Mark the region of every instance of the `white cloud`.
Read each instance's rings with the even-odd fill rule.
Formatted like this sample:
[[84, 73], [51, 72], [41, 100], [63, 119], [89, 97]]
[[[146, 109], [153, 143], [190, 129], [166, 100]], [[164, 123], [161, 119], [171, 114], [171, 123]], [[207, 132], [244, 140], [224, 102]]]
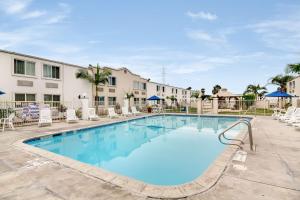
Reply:
[[46, 15], [47, 11], [35, 10], [32, 11], [28, 9], [33, 1], [34, 0], [8, 0], [6, 1], [0, 2], [0, 9], [4, 11], [6, 14], [10, 15], [14, 15], [19, 18], [24, 20], [36, 18]]
[[23, 12], [29, 5], [32, 1], [33, 0], [5, 0], [1, 2], [0, 3], [0, 8], [6, 12], [8, 14], [17, 14]]
[[298, 53], [300, 52], [300, 14], [289, 13], [291, 14], [285, 17], [279, 16], [281, 17], [275, 17], [271, 20], [265, 20], [258, 22], [254, 24], [248, 25], [244, 28], [251, 30], [259, 36], [261, 40], [265, 43], [266, 46], [271, 48], [283, 51]]
[[24, 16], [23, 14], [21, 18], [24, 19], [31, 19], [40, 17], [46, 15], [47, 12], [46, 11], [42, 11], [36, 10], [34, 11], [32, 11], [24, 14]]
[[89, 39], [88, 44], [98, 44], [102, 43], [102, 41], [96, 40], [90, 40]]
[[217, 19], [219, 17], [215, 14], [209, 13], [210, 12], [205, 12], [201, 11], [196, 13], [191, 11], [189, 11], [185, 14], [188, 16], [193, 19], [202, 19], [212, 21]]
[[53, 14], [55, 15], [52, 16], [46, 20], [46, 24], [54, 24], [62, 22], [65, 18], [66, 19], [71, 12], [71, 6], [69, 4], [63, 3], [59, 3], [59, 10], [60, 8], [59, 12]]
[[187, 36], [191, 39], [195, 40], [202, 41], [209, 43], [215, 43], [222, 44], [226, 43], [226, 39], [224, 35], [222, 35], [214, 36], [204, 31], [200, 30], [191, 30], [187, 31]]

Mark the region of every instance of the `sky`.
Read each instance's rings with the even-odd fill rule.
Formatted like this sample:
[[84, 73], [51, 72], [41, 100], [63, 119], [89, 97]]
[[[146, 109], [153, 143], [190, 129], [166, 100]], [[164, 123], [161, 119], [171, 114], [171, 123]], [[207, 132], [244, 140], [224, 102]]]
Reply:
[[[162, 82], [162, 69], [165, 68], [165, 77], [166, 83], [180, 87], [198, 89], [205, 88], [207, 93], [211, 93], [212, 87], [217, 84], [235, 93], [242, 93], [248, 84], [257, 84], [266, 85], [270, 77], [283, 73], [286, 64], [300, 62], [300, 0], [253, 0], [249, 1], [233, 0], [128, 0], [88, 0], [0, 0], [0, 49], [33, 55], [85, 66], [98, 64], [116, 68], [125, 67], [145, 78], [149, 78], [153, 81]], [[270, 91], [276, 88], [272, 86], [267, 87]]]

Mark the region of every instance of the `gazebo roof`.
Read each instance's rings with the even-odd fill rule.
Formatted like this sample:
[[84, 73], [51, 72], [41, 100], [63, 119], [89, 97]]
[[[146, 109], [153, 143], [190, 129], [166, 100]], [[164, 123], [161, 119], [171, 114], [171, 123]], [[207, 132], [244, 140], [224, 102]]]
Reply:
[[230, 92], [225, 88], [223, 88], [216, 94], [212, 96], [217, 97], [240, 97], [243, 95], [234, 94]]

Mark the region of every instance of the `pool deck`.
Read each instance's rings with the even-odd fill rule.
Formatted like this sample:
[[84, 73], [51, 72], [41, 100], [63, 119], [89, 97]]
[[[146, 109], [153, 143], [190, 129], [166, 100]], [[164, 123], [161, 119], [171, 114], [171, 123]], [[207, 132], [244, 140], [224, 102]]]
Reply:
[[[13, 131], [0, 132], [0, 199], [73, 199], [151, 199], [140, 194], [131, 192], [114, 184], [109, 183], [89, 174], [39, 155], [26, 151], [15, 146], [16, 142], [27, 138], [45, 135], [46, 133], [84, 127], [113, 121], [109, 119], [101, 119], [100, 121], [94, 122], [81, 121], [77, 124], [55, 123], [50, 127], [39, 128], [36, 126], [31, 126], [19, 128]], [[300, 132], [291, 127], [273, 120], [269, 117], [257, 117], [253, 128], [254, 142], [257, 145], [255, 154], [249, 151], [249, 145], [247, 139], [244, 148], [248, 153], [245, 164], [233, 161], [229, 163], [226, 169], [213, 187], [204, 192], [184, 198], [185, 199], [202, 200], [252, 199], [289, 200], [300, 200]]]

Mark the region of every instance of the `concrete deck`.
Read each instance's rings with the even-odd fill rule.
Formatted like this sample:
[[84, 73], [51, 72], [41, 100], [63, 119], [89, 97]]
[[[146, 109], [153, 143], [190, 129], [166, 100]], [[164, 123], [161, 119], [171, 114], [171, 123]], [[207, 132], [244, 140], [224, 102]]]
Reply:
[[[100, 122], [81, 122], [77, 124], [68, 125], [64, 123], [57, 123], [50, 127], [38, 128], [35, 126], [19, 128], [15, 131], [7, 131], [0, 134], [0, 199], [78, 199], [150, 199], [138, 194], [133, 194], [124, 189], [74, 169], [37, 155], [17, 148], [12, 144], [17, 141], [26, 138], [42, 135], [46, 132], [65, 129], [63, 127], [73, 128], [92, 125]], [[257, 150], [254, 154], [249, 151], [249, 147], [246, 140], [245, 150], [249, 153], [245, 164], [234, 162], [230, 164], [214, 187], [203, 193], [198, 195], [188, 197], [185, 199], [202, 200], [214, 199], [218, 200], [237, 199], [262, 199], [283, 200], [300, 199], [300, 132], [291, 127], [273, 120], [268, 117], [258, 117], [254, 127], [253, 126], [254, 141], [257, 146]], [[103, 123], [108, 122], [108, 119], [102, 120]]]

